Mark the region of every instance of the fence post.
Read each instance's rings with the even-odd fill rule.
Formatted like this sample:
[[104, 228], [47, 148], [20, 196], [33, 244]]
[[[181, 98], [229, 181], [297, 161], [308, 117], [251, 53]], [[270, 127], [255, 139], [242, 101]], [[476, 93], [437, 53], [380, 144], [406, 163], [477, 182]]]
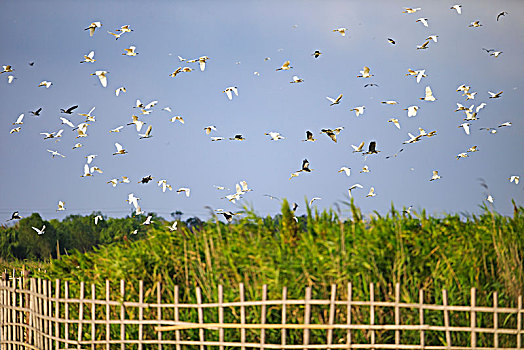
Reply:
[[[198, 322], [199, 324], [203, 324], [203, 310], [201, 304], [202, 304], [201, 289], [197, 285], [196, 290], [196, 296], [198, 308], [197, 307]], [[204, 348], [205, 332], [203, 327], [200, 327], [199, 330], [200, 350], [204, 350]]]
[[60, 348], [60, 341], [59, 343], [60, 335], [60, 305], [59, 301], [60, 295], [60, 280], [56, 278], [55, 283], [55, 299], [56, 297], [55, 306], [55, 316], [56, 320], [55, 325], [55, 335], [57, 339], [55, 341], [55, 348], [58, 349]]
[[48, 314], [48, 304], [46, 298], [47, 300], [48, 292], [48, 285], [46, 280], [41, 280], [42, 284], [42, 291], [43, 297], [42, 295], [43, 313], [42, 321], [43, 323], [43, 344], [44, 350], [48, 350], [49, 349], [48, 344], [48, 337], [47, 339], [48, 331], [48, 321], [44, 318], [49, 315]]
[[[282, 324], [285, 325], [286, 323], [286, 316], [287, 306], [286, 302], [287, 298], [287, 287], [284, 286], [282, 290]], [[281, 343], [282, 347], [285, 347], [286, 343], [286, 329], [282, 327], [281, 334]]]
[[[265, 303], [267, 299], [267, 284], [264, 284], [262, 290], [262, 295], [261, 316], [261, 323], [263, 326], [266, 322], [266, 305]], [[265, 341], [265, 330], [261, 328], [260, 339], [260, 350], [264, 349]]]
[[[329, 313], [329, 317], [328, 321], [329, 325], [333, 325], [334, 324], [336, 309], [335, 305], [336, 295], [336, 284], [332, 284], [331, 287], [330, 306]], [[328, 329], [327, 334], [327, 345], [328, 345], [327, 349], [330, 349], [330, 345], [332, 344], [333, 338], [333, 329]]]
[[10, 308], [11, 304], [11, 296], [10, 285], [11, 283], [9, 279], [8, 279], [6, 283], [6, 297], [7, 303], [6, 312], [7, 338], [6, 336], [7, 344], [7, 349], [11, 350], [12, 348], [12, 344], [11, 342], [14, 337], [13, 338], [12, 327], [12, 323], [11, 319], [12, 315]]
[[48, 310], [49, 322], [48, 320], [49, 326], [49, 337], [48, 339], [49, 349], [53, 349], [53, 340], [52, 338], [54, 329], [53, 324], [54, 321], [55, 325], [58, 321], [57, 319], [53, 320], [53, 303], [52, 299], [53, 297], [52, 282], [53, 281], [49, 280], [47, 281], [48, 287]]
[[[419, 292], [419, 316], [420, 324], [421, 328], [423, 327], [425, 323], [424, 318], [424, 293], [422, 289], [420, 289]], [[421, 329], [420, 334], [420, 343], [421, 349], [424, 349], [425, 345], [425, 330]]]
[[110, 281], [106, 279], [105, 284], [105, 299], [106, 305], [105, 309], [106, 329], [106, 350], [110, 350], [111, 329], [110, 318], [111, 320], [110, 313]]
[[144, 294], [144, 287], [143, 280], [139, 280], [139, 320], [138, 345], [138, 350], [142, 350], [143, 346], [143, 322], [142, 324], [143, 318], [143, 314]]
[[522, 295], [519, 295], [518, 298], [517, 318], [517, 347], [518, 349], [522, 348]]
[[497, 292], [494, 292], [493, 297], [493, 309], [494, 307], [493, 314], [493, 318], [494, 338], [494, 347], [497, 348], [499, 347], [498, 323], [498, 296]]
[[[4, 290], [5, 292], [4, 286], [4, 282], [1, 278], [0, 281], [0, 305], [4, 306], [0, 311], [0, 333], [5, 342], [7, 340], [6, 337], [5, 329], [4, 324], [5, 326], [5, 321], [4, 312], [6, 308], [5, 307], [6, 303], [4, 299]], [[0, 344], [1, 345], [0, 349], [4, 350], [4, 346]]]
[[[222, 285], [218, 285], [218, 305], [219, 303], [218, 310], [218, 322], [221, 324], [225, 323], [224, 322], [224, 309], [222, 305], [223, 303], [223, 287]], [[219, 346], [219, 350], [223, 350], [224, 348], [223, 344], [224, 340], [224, 328], [219, 328], [219, 341], [220, 345]]]
[[[179, 322], [179, 309], [178, 305], [179, 301], [179, 286], [175, 284], [174, 291], [174, 318], [175, 322]], [[176, 346], [176, 350], [181, 350], [180, 340], [180, 330], [176, 329], [175, 332]]]
[[[370, 282], [370, 289], [369, 287], [370, 293], [370, 325], [374, 325], [375, 319], [375, 314], [374, 295], [374, 284]], [[375, 330], [371, 330], [371, 345], [375, 345]]]
[[30, 344], [38, 346], [38, 340], [36, 332], [37, 326], [37, 322], [36, 315], [37, 311], [36, 304], [36, 282], [35, 278], [30, 278], [30, 294], [29, 298], [30, 310], [30, 323], [32, 327], [29, 336], [30, 340]]
[[69, 282], [65, 280], [64, 289], [64, 299], [65, 299], [64, 303], [65, 309], [65, 335], [66, 347], [69, 348], [69, 300], [68, 302], [69, 296]]
[[80, 282], [79, 302], [78, 321], [78, 326], [77, 349], [81, 349], [81, 343], [83, 339], [83, 309], [85, 286], [85, 285], [84, 281]]
[[36, 296], [37, 300], [36, 304], [37, 308], [37, 315], [38, 319], [37, 321], [38, 329], [37, 327], [38, 335], [38, 343], [40, 348], [44, 348], [44, 340], [43, 333], [44, 329], [43, 324], [43, 320], [42, 315], [43, 317], [42, 295], [42, 279], [38, 277], [37, 282], [37, 294]]
[[[310, 307], [311, 293], [311, 286], [307, 286], [305, 292], [304, 314], [304, 325], [309, 325], [310, 323], [311, 305]], [[307, 345], [309, 345], [309, 339], [310, 333], [309, 329], [305, 328], [303, 334], [303, 340], [304, 350], [307, 350]]]
[[446, 336], [446, 348], [449, 349], [451, 348], [451, 336], [449, 326], [450, 328], [449, 319], [448, 300], [447, 295], [447, 291], [448, 290], [444, 289], [442, 290], [443, 296], [444, 316], [445, 338]]
[[[158, 324], [161, 324], [162, 318], [161, 298], [161, 283], [157, 281], [157, 316]], [[162, 332], [158, 331], [158, 350], [162, 350]]]
[[472, 349], [476, 349], [477, 343], [477, 339], [475, 330], [476, 326], [476, 312], [474, 309], [476, 305], [476, 290], [473, 286], [473, 288], [471, 288], [471, 310], [470, 315], [471, 335], [471, 347]]
[[[19, 333], [18, 340], [23, 341], [25, 338], [25, 334], [26, 328], [23, 326], [25, 325], [24, 321], [25, 317], [24, 306], [24, 299], [23, 280], [23, 276], [21, 273], [21, 276], [18, 280], [18, 303], [20, 308], [18, 313], [19, 323]], [[51, 342], [51, 338], [49, 338], [50, 348], [52, 344]], [[51, 319], [49, 322], [51, 328]]]
[[[352, 300], [352, 284], [348, 282], [347, 289], [347, 324], [351, 326]], [[348, 348], [350, 348], [352, 343], [352, 335], [351, 330], [352, 329], [348, 328], [347, 333], [347, 344]]]
[[399, 345], [400, 343], [400, 331], [398, 328], [400, 324], [400, 309], [399, 305], [400, 301], [400, 283], [396, 283], [395, 286], [395, 325], [398, 327], [395, 331], [395, 345]]
[[120, 281], [120, 294], [121, 298], [120, 315], [120, 322], [121, 320], [120, 329], [120, 342], [121, 340], [120, 346], [121, 350], [125, 350], [125, 326], [124, 322], [125, 318], [125, 308], [124, 304], [125, 300], [125, 282], [122, 278]]
[[96, 302], [95, 304], [96, 298], [96, 287], [94, 283], [92, 283], [91, 286], [91, 342], [92, 340], [91, 349], [95, 350], [95, 344], [94, 342], [96, 338], [96, 325], [95, 321], [96, 317]]
[[[241, 326], [245, 325], [245, 308], [244, 304], [245, 300], [244, 291], [244, 284], [240, 282], [239, 287], [240, 300], [241, 306], [240, 306]], [[241, 328], [240, 330], [241, 334], [241, 350], [245, 350], [246, 333], [245, 328]]]

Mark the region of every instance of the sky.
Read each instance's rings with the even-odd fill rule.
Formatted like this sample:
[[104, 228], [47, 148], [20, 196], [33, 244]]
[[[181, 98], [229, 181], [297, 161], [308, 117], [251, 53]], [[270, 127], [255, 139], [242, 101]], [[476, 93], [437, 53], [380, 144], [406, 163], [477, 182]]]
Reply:
[[[352, 191], [355, 203], [365, 213], [386, 213], [392, 204], [438, 215], [445, 213], [478, 213], [483, 203], [506, 215], [512, 214], [512, 201], [524, 205], [524, 183], [510, 183], [509, 176], [524, 175], [524, 124], [521, 103], [523, 96], [524, 2], [462, 1], [462, 15], [449, 8], [457, 2], [437, 1], [108, 1], [1, 1], [0, 6], [0, 66], [11, 65], [15, 72], [0, 74], [1, 129], [0, 148], [0, 216], [8, 219], [14, 210], [25, 216], [37, 211], [46, 219], [99, 211], [116, 218], [130, 214], [133, 206], [126, 202], [129, 192], [140, 198], [141, 209], [167, 217], [177, 209], [187, 216], [209, 217], [208, 207], [236, 211], [246, 205], [262, 215], [279, 213], [281, 203], [266, 194], [298, 203], [297, 216], [305, 213], [305, 198], [321, 197], [312, 204], [320, 210], [339, 206], [346, 211], [349, 186], [359, 183], [364, 188]], [[78, 113], [87, 113], [93, 106], [96, 119], [87, 129], [88, 138], [81, 138], [58, 118], [65, 117], [75, 125], [85, 121]], [[460, 126], [466, 113], [455, 111], [457, 102], [467, 106], [487, 103], [471, 123], [469, 136]], [[146, 123], [140, 133], [152, 124], [152, 138], [140, 139], [134, 125], [126, 126], [134, 114]], [[230, 203], [224, 196], [235, 192], [235, 185], [245, 179], [250, 189], [239, 202]], [[81, 178], [88, 154], [98, 155], [92, 162], [104, 172]], [[362, 155], [350, 147], [376, 140], [378, 154]], [[402, 144], [420, 128], [438, 133], [412, 144]], [[146, 104], [157, 99], [150, 115], [141, 115], [135, 105], [137, 98]], [[194, 63], [180, 62], [178, 56], [188, 59], [209, 56], [204, 72]], [[320, 129], [344, 127], [334, 144]], [[413, 76], [405, 76], [409, 69], [425, 69], [426, 76], [418, 84]], [[289, 180], [291, 173], [300, 169], [305, 158], [313, 169]], [[125, 24], [134, 30], [116, 39], [109, 34]], [[476, 97], [468, 101], [456, 88], [464, 83]], [[98, 70], [108, 71], [106, 89], [92, 73]], [[44, 140], [41, 132], [54, 132], [64, 128], [61, 138]], [[106, 181], [128, 175], [131, 183], [112, 186]], [[103, 24], [91, 38], [85, 28], [97, 20]], [[437, 101], [421, 101], [426, 86], [430, 86]], [[223, 91], [230, 86], [238, 87], [238, 95], [229, 100]], [[163, 192], [156, 182], [165, 178], [174, 190]], [[416, 50], [431, 35], [438, 35], [438, 42], [431, 41], [425, 50]], [[192, 67], [194, 71], [169, 77], [177, 67]], [[414, 105], [421, 107], [415, 117], [408, 117], [405, 108]], [[129, 154], [114, 156], [116, 142], [122, 144]], [[79, 63], [91, 51], [95, 51], [95, 63]], [[273, 141], [264, 133], [278, 131], [285, 139]], [[371, 78], [357, 78], [364, 66], [370, 67]], [[335, 97], [344, 94], [339, 104], [332, 107], [326, 97]], [[79, 105], [72, 115], [60, 114], [60, 109]], [[304, 142], [306, 129], [312, 131], [316, 142]], [[365, 105], [365, 113], [357, 117], [350, 109]], [[455, 158], [473, 146], [479, 147], [466, 158]], [[180, 187], [191, 188], [190, 198], [175, 191]], [[121, 55], [134, 45], [138, 56]], [[352, 168], [349, 177], [337, 171], [343, 166]], [[288, 59], [293, 69], [276, 71]], [[500, 98], [490, 99], [488, 92], [504, 91]], [[214, 125], [218, 129], [207, 136], [203, 127]], [[422, 8], [414, 14], [403, 13], [405, 7]], [[155, 178], [147, 184], [137, 183], [148, 174]], [[37, 86], [42, 80], [53, 82], [49, 89]], [[184, 124], [169, 121], [173, 116], [183, 116]], [[53, 158], [47, 150], [55, 150], [66, 156]], [[64, 201], [66, 210], [57, 212], [57, 201]], [[123, 85], [127, 91], [115, 97], [115, 89]], [[237, 134], [243, 134], [245, 141], [227, 140]], [[24, 112], [23, 125], [11, 124]], [[109, 133], [109, 129], [124, 125], [121, 133]], [[332, 29], [348, 27], [345, 37]], [[482, 48], [503, 52], [496, 58]], [[442, 178], [429, 182], [435, 169]], [[39, 118], [28, 113], [42, 107]], [[398, 118], [400, 130], [387, 120]], [[323, 53], [317, 60], [311, 54], [317, 49]], [[471, 22], [479, 20], [482, 27], [469, 27]], [[427, 17], [429, 27], [415, 20]], [[365, 197], [372, 186], [377, 196]], [[394, 106], [380, 103], [387, 100], [398, 101]], [[496, 128], [495, 135], [479, 128]], [[304, 82], [290, 84], [295, 75]], [[211, 136], [227, 138], [213, 143]], [[511, 127], [496, 127], [509, 120]], [[493, 204], [486, 202], [488, 194], [494, 198]], [[212, 185], [223, 186], [231, 190], [219, 190]], [[17, 78], [9, 85], [7, 75]], [[360, 173], [365, 164], [371, 172]], [[501, 11], [509, 13], [496, 20]], [[21, 132], [8, 133], [18, 126]], [[79, 141], [83, 147], [71, 149]], [[363, 87], [370, 82], [379, 86]]]

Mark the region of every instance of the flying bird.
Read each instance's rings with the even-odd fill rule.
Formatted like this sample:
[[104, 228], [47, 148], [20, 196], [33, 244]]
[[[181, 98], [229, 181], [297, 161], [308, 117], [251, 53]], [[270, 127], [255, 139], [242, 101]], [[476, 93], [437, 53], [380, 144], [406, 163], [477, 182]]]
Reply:
[[285, 62], [284, 63], [281, 67], [276, 69], [276, 71], [283, 70], [288, 70], [294, 67], [290, 66], [290, 62], [289, 60]]
[[73, 105], [75, 106], [72, 106], [66, 109], [60, 109], [61, 113], [70, 114], [72, 114], [75, 109], [78, 108], [78, 105]]
[[37, 228], [32, 226], [32, 229], [36, 231], [38, 235], [43, 235], [45, 232], [46, 225], [42, 225], [44, 226], [40, 229]]
[[52, 84], [52, 82], [48, 81], [47, 81], [43, 80], [45, 81], [40, 82], [38, 86], [38, 87], [42, 87], [49, 88]]
[[57, 211], [64, 211], [66, 209], [65, 206], [65, 202], [61, 201], [58, 202], [58, 207]]
[[152, 137], [151, 133], [152, 129], [152, 125], [149, 125], [145, 133], [143, 134], [139, 134], [140, 139], [148, 138]]
[[311, 55], [314, 56], [316, 58], [317, 58], [323, 53], [318, 50], [317, 50]]
[[113, 155], [124, 154], [128, 153], [122, 146], [121, 144], [117, 143], [115, 143], [115, 146], [117, 150], [117, 152], [113, 153]]
[[309, 168], [309, 161], [306, 159], [304, 159], [302, 165], [301, 170], [299, 171], [310, 172], [313, 170]]
[[11, 124], [13, 125], [22, 125], [23, 123], [24, 114], [20, 114], [17, 119], [14, 123]]
[[302, 140], [303, 141], [309, 141], [313, 142], [317, 140], [313, 138], [313, 133], [311, 131], [307, 130], [306, 133], [306, 139]]
[[459, 15], [460, 15], [462, 10], [461, 11], [462, 7], [462, 6], [458, 4], [455, 5], [450, 8], [450, 9], [454, 10], [452, 9], [456, 10]]
[[406, 9], [402, 12], [405, 13], [411, 14], [416, 12], [422, 9], [420, 8], [403, 8]]
[[212, 132], [210, 131], [216, 131], [216, 129], [217, 131], [216, 126], [208, 126], [204, 128], [205, 133], [208, 135]]
[[374, 188], [375, 187], [371, 187], [368, 194], [367, 193], [366, 197], [372, 197], [376, 196], [376, 194]]
[[139, 53], [135, 52], [136, 48], [135, 46], [131, 46], [128, 48], [123, 50], [126, 52], [122, 53], [122, 55], [133, 56], [135, 56]]
[[352, 193], [351, 191], [356, 188], [363, 188], [363, 186], [357, 183], [358, 184], [355, 184], [348, 188], [348, 193], [350, 198], [352, 198]]
[[88, 54], [83, 56], [84, 58], [84, 60], [82, 61], [79, 62], [81, 63], [92, 63], [96, 61], [94, 58], [95, 53], [94, 51], [90, 51]]
[[50, 150], [46, 150], [51, 153], [53, 158], [56, 156], [59, 156], [63, 158], [67, 157], [63, 155], [56, 151]]
[[109, 72], [100, 70], [99, 71], [95, 71], [95, 73], [90, 74], [92, 75], [96, 75], [99, 79], [101, 84], [104, 88], [107, 87], [107, 79], [106, 74]]
[[428, 19], [426, 18], [420, 18], [416, 20], [416, 22], [420, 22], [426, 27], [428, 27]]
[[331, 102], [330, 106], [332, 106], [340, 103], [341, 98], [342, 100], [343, 94], [341, 94], [335, 99], [334, 99], [330, 97], [325, 97]]
[[409, 106], [407, 109], [403, 109], [408, 111], [408, 117], [412, 117], [416, 116], [417, 112], [419, 108], [418, 106]]
[[433, 174], [431, 179], [428, 181], [432, 181], [436, 180], [441, 179], [441, 177], [438, 173], [438, 170], [433, 170]]
[[42, 107], [39, 108], [35, 111], [30, 111], [28, 112], [35, 116], [40, 116], [41, 110], [42, 112]]
[[366, 66], [364, 66], [362, 71], [360, 71], [361, 75], [357, 75], [357, 77], [370, 78], [370, 77], [375, 75], [371, 74], [370, 73], [370, 68]]
[[508, 178], [511, 184], [511, 182], [514, 182], [517, 186], [520, 180], [520, 176], [516, 175], [513, 175]]
[[364, 113], [365, 106], [358, 106], [360, 107], [356, 107], [352, 109], [350, 109], [350, 111], [354, 111], [357, 117], [362, 114]]
[[300, 83], [304, 81], [304, 80], [300, 78], [297, 76], [293, 76], [292, 79], [293, 80], [289, 83]]
[[188, 188], [182, 188], [184, 187], [180, 188], [177, 191], [178, 195], [179, 194], [182, 192], [184, 192], [187, 198], [188, 197], [190, 196], [190, 189]]
[[[18, 220], [22, 218], [21, 216], [20, 216], [18, 211], [14, 211], [16, 212], [13, 212], [11, 218], [5, 221]], [[518, 180], [516, 183], [518, 184]]]
[[503, 92], [504, 91], [497, 92], [499, 93], [494, 93], [490, 91], [488, 91], [488, 94], [491, 96], [488, 98], [492, 99], [490, 98], [499, 98]]
[[341, 27], [341, 28], [334, 29], [331, 31], [336, 32], [338, 32], [342, 35], [340, 36], [344, 36], [346, 35], [346, 31], [348, 31], [348, 28]]
[[479, 23], [481, 22], [479, 21], [473, 21], [475, 22], [471, 22], [471, 24], [467, 27], [479, 27], [483, 25]]
[[388, 122], [392, 122], [399, 130], [400, 128], [400, 124], [398, 120], [399, 119], [393, 118], [392, 118], [388, 120]]
[[125, 93], [126, 92], [126, 88], [122, 86], [122, 87], [117, 88], [115, 91], [115, 95], [118, 97], [121, 92]]
[[101, 22], [97, 21], [98, 22], [93, 22], [86, 28], [83, 30], [89, 30], [89, 34], [91, 38], [94, 34], [96, 29], [101, 27], [102, 26]]
[[243, 141], [246, 139], [241, 135], [243, 134], [236, 134], [233, 138], [229, 138], [230, 140]]
[[341, 169], [337, 171], [340, 172], [338, 173], [343, 172], [348, 176], [350, 176], [351, 168], [349, 168], [344, 166], [340, 168]]
[[363, 155], [374, 154], [378, 154], [376, 153], [382, 152], [377, 150], [376, 149], [376, 143], [375, 141], [371, 141], [369, 144], [367, 152], [363, 153]]
[[435, 101], [436, 99], [433, 95], [430, 86], [426, 86], [425, 91], [425, 97], [420, 98], [421, 100], [430, 101]]
[[365, 142], [363, 141], [358, 145], [360, 146], [351, 145], [351, 146], [353, 149], [353, 153], [360, 152], [361, 152], [364, 146]]
[[462, 127], [467, 135], [471, 134], [470, 133], [470, 129], [469, 126], [472, 124], [467, 123], [463, 123], [457, 127], [460, 127], [458, 128]]
[[505, 11], [501, 11], [503, 12], [500, 12], [497, 16], [496, 20], [499, 21], [499, 18], [506, 15], [507, 14], [509, 13]]
[[394, 39], [390, 38], [386, 39], [389, 40], [387, 41], [393, 45], [397, 44], [396, 43]]
[[229, 100], [232, 100], [233, 98], [233, 92], [237, 97], [238, 95], [238, 91], [237, 87], [228, 87], [222, 92], [226, 93], [227, 96]]
[[285, 139], [285, 137], [281, 136], [280, 133], [276, 132], [270, 132], [263, 134], [266, 135], [270, 136], [271, 140], [275, 140], [276, 141], [281, 139]]

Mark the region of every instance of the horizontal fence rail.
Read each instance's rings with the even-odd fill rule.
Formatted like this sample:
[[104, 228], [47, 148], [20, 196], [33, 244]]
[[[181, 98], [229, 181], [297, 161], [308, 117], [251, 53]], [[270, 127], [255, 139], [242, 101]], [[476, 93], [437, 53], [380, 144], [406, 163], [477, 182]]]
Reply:
[[282, 288], [281, 299], [269, 300], [267, 286], [263, 286], [260, 300], [245, 300], [244, 286], [240, 283], [235, 301], [225, 301], [222, 285], [218, 287], [216, 301], [204, 302], [202, 289], [196, 287], [192, 303], [181, 302], [181, 290], [177, 286], [168, 294], [159, 283], [146, 291], [142, 280], [133, 286], [121, 280], [119, 285], [113, 285], [108, 281], [101, 285], [18, 277], [0, 281], [0, 349], [7, 349], [170, 349], [260, 349], [502, 349], [522, 349], [523, 318], [522, 297], [518, 297], [513, 307], [499, 306], [497, 292], [492, 293], [492, 306], [477, 305], [476, 289], [471, 289], [469, 305], [450, 305], [446, 289], [442, 291], [441, 304], [425, 302], [424, 291], [420, 289], [418, 303], [401, 301], [400, 284], [395, 284], [394, 301], [375, 300], [374, 284], [369, 285], [369, 300], [354, 300], [351, 282], [342, 288], [344, 294], [337, 295], [337, 286], [332, 285], [328, 300], [312, 299], [312, 288], [307, 286], [303, 299], [289, 299], [287, 288]]

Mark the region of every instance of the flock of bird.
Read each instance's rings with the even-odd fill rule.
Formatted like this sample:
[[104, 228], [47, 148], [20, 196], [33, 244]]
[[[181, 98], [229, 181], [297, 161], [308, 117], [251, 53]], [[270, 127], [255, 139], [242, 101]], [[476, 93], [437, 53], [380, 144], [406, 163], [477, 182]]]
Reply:
[[[55, 131], [41, 131], [44, 140], [52, 139], [56, 141], [63, 137], [65, 128], [69, 127], [77, 135], [75, 140], [88, 137], [89, 126], [96, 122], [94, 106], [86, 113], [76, 113], [83, 118], [81, 122], [74, 122], [70, 116], [74, 115], [79, 105], [75, 105], [60, 109], [61, 126]], [[118, 125], [106, 132], [111, 133], [118, 133], [127, 127], [135, 128], [139, 139], [148, 139], [154, 136], [153, 125], [149, 124], [141, 134], [146, 123], [141, 117], [153, 112], [159, 101], [154, 100], [146, 104], [138, 99], [133, 107], [137, 112], [131, 116], [128, 125]], [[485, 102], [467, 107], [458, 101], [456, 111], [464, 114], [464, 122], [458, 125], [468, 136], [482, 109], [488, 104]], [[191, 63], [196, 64], [203, 73], [210, 58], [206, 56], [190, 59], [177, 56], [181, 65], [167, 76], [177, 79], [178, 74], [194, 72], [195, 68], [183, 65]], [[356, 145], [351, 145], [353, 153], [360, 153], [364, 157], [376, 156], [382, 151], [377, 148], [377, 141], [369, 141], [367, 150], [363, 141]], [[97, 154], [88, 154], [79, 177], [91, 177], [104, 171], [94, 164]], [[217, 128], [214, 124], [203, 127], [203, 132], [214, 142], [227, 140], [234, 141], [243, 141], [247, 139], [241, 134], [237, 134], [230, 137], [216, 136]], [[246, 181], [240, 181], [235, 186], [235, 192], [224, 195], [222, 199], [234, 203], [253, 190], [249, 188]], [[437, 130], [427, 131], [420, 127], [418, 134], [407, 133], [409, 138], [403, 142], [404, 147], [439, 135]], [[458, 97], [466, 101], [473, 100], [481, 95], [465, 83], [456, 88]], [[303, 159], [301, 166], [290, 174], [289, 180], [292, 181], [301, 175], [314, 172], [307, 159]], [[370, 67], [364, 66], [356, 77], [366, 82], [365, 87], [379, 87], [376, 83], [368, 82], [374, 75]], [[344, 129], [343, 125], [335, 128], [322, 128], [318, 133], [327, 135], [332, 142], [337, 143], [337, 137]], [[126, 202], [134, 208], [136, 216], [145, 212], [140, 205], [140, 198], [129, 192]], [[425, 69], [409, 69], [405, 75], [414, 78], [418, 84], [428, 76]], [[112, 32], [106, 31], [117, 40], [124, 35], [132, 35], [133, 30], [130, 25], [124, 25]], [[97, 78], [102, 88], [108, 87], [109, 71], [97, 70], [90, 74]], [[89, 36], [102, 35], [102, 22], [95, 21], [85, 28]], [[416, 47], [417, 50], [427, 50], [432, 45], [438, 45], [438, 35], [431, 35], [426, 38], [424, 42]], [[418, 99], [431, 104], [438, 100], [431, 87], [426, 84], [424, 95]], [[24, 124], [24, 114], [20, 114], [12, 124], [10, 134], [20, 133]], [[13, 65], [4, 65], [0, 74], [6, 73], [8, 85], [16, 79]], [[107, 184], [113, 187], [132, 182], [128, 176], [108, 179]], [[223, 91], [228, 100], [232, 100], [240, 95], [237, 86], [228, 86]], [[115, 149], [112, 155], [116, 157], [126, 157], [129, 153], [121, 143], [114, 142]], [[479, 128], [492, 134], [512, 125], [511, 120], [488, 128]], [[457, 160], [468, 157], [479, 149], [476, 145], [472, 146], [467, 145], [465, 151], [456, 155]], [[341, 104], [344, 96], [341, 92], [337, 97], [325, 96], [329, 103], [326, 108], [333, 107]], [[174, 190], [167, 179], [157, 179], [157, 185], [163, 193]], [[273, 142], [286, 139], [278, 131], [269, 131], [263, 134]], [[366, 106], [362, 105], [347, 109], [360, 119], [366, 113]], [[91, 51], [84, 55], [81, 64], [91, 64], [96, 62], [95, 51]], [[229, 223], [237, 213], [218, 208], [215, 213], [223, 215]], [[406, 106], [407, 118], [416, 117], [420, 107], [416, 105]], [[129, 46], [121, 54], [125, 56], [134, 57], [140, 54], [135, 46]], [[488, 91], [486, 95], [492, 100], [503, 98], [503, 91]], [[281, 66], [275, 69], [276, 72], [295, 69], [287, 59]], [[312, 130], [306, 130], [304, 142], [313, 142], [317, 141]], [[356, 183], [347, 188], [349, 196], [353, 196], [352, 191], [365, 188], [361, 184]], [[189, 197], [192, 189], [180, 186], [175, 192]], [[333, 32], [344, 37], [351, 30], [348, 28], [334, 28]], [[53, 82], [44, 80], [35, 85], [41, 88], [48, 89], [53, 86]], [[397, 129], [401, 129], [401, 119], [398, 117], [387, 120]], [[414, 21], [428, 28], [431, 22], [428, 18], [421, 17]], [[337, 172], [351, 177], [351, 167], [344, 165]], [[56, 150], [46, 149], [52, 157], [66, 158], [65, 155]], [[404, 8], [403, 13], [408, 15], [418, 13], [422, 8]], [[495, 59], [504, 52], [482, 48]], [[295, 74], [289, 83], [296, 84], [304, 83], [304, 79]], [[440, 179], [439, 170], [435, 169], [428, 181], [436, 181]], [[171, 117], [170, 122], [186, 123], [181, 115]], [[65, 202], [59, 199], [56, 211], [66, 211]], [[153, 180], [153, 176], [149, 175], [137, 182], [144, 185]], [[374, 186], [370, 186], [366, 197], [377, 197]], [[116, 97], [128, 91], [122, 85], [115, 90]], [[509, 174], [509, 182], [519, 183], [519, 175]], [[468, 24], [472, 29], [484, 26], [478, 20]], [[454, 5], [450, 9], [461, 15], [462, 5]], [[39, 117], [42, 111], [42, 107], [30, 112], [33, 117]], [[324, 53], [316, 49], [311, 55], [316, 60]], [[45, 225], [41, 228], [32, 227], [39, 235], [45, 233]], [[15, 211], [9, 220], [17, 220], [21, 218], [19, 212]], [[380, 103], [387, 105], [397, 105], [398, 101], [386, 100]], [[370, 173], [370, 168], [366, 164], [359, 173]], [[496, 17], [496, 21], [501, 20], [508, 12], [501, 12]], [[82, 142], [75, 142], [71, 149], [82, 148]], [[149, 215], [142, 225], [147, 225], [154, 221]], [[215, 185], [216, 189], [222, 191], [230, 190], [223, 186]], [[401, 148], [398, 152], [385, 158], [396, 157], [405, 148]], [[163, 112], [172, 113], [171, 107], [163, 107]], [[491, 193], [485, 200], [493, 203], [494, 199]], [[391, 45], [397, 45], [394, 39], [386, 38]], [[168, 228], [172, 231], [177, 229], [177, 222]], [[95, 216], [95, 224], [104, 218]], [[310, 201], [310, 205], [321, 197], [315, 197]], [[268, 194], [268, 198], [275, 199], [279, 198]], [[293, 207], [293, 212], [299, 206], [295, 203]]]

